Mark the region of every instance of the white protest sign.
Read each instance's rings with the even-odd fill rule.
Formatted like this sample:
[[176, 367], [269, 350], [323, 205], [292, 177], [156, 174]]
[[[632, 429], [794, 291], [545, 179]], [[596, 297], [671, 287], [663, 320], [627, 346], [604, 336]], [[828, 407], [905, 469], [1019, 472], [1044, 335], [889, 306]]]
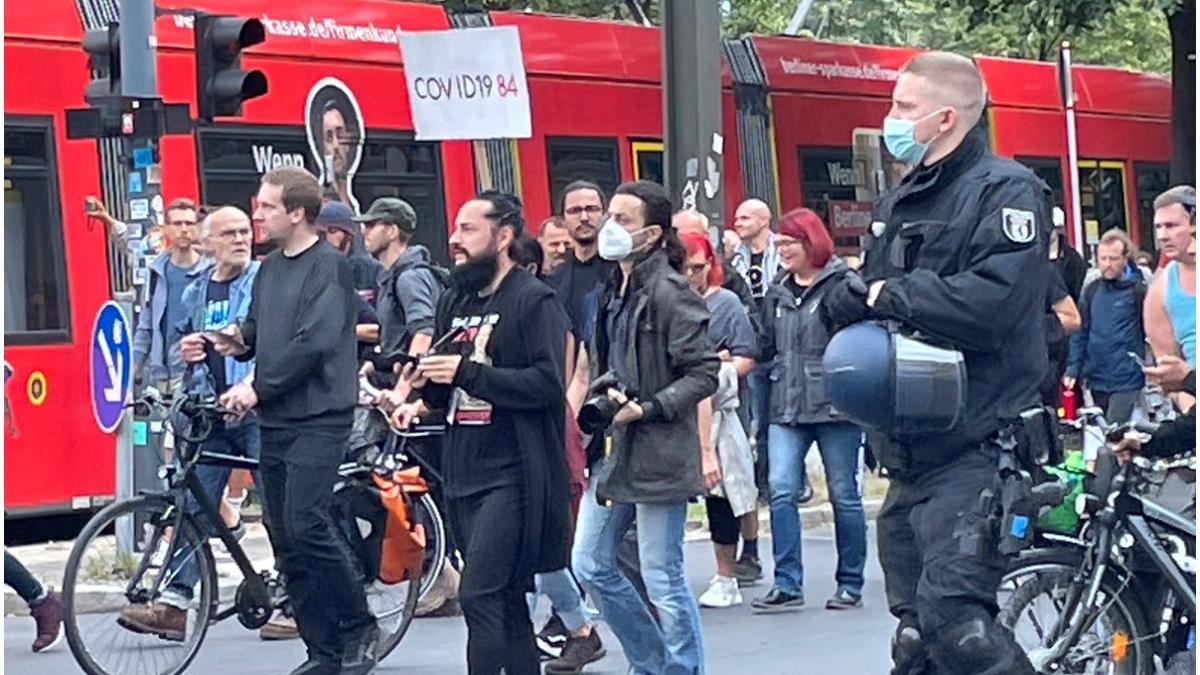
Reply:
[[528, 88], [517, 26], [506, 26], [442, 31], [401, 33], [400, 42], [415, 131], [417, 140], [478, 140], [500, 138], [531, 138], [531, 118]]

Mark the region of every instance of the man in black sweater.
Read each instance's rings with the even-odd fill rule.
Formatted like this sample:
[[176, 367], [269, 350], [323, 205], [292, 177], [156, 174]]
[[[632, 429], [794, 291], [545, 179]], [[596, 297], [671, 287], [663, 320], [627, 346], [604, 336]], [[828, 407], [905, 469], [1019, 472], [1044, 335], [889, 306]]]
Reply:
[[374, 668], [378, 627], [367, 606], [365, 596], [346, 547], [340, 544], [331, 509], [333, 487], [351, 428], [356, 395], [355, 289], [347, 260], [319, 237], [314, 223], [321, 206], [318, 180], [300, 168], [283, 167], [265, 174], [258, 193], [256, 214], [278, 248], [264, 260], [254, 284], [252, 304], [245, 322], [231, 333], [244, 346], [218, 348], [241, 359], [257, 358], [253, 383], [238, 383], [220, 398], [222, 406], [237, 413], [258, 410], [262, 443], [260, 471], [271, 539], [310, 658], [291, 675], [366, 673]]
[[509, 248], [525, 228], [520, 201], [512, 195], [486, 191], [460, 208], [450, 246], [455, 262], [450, 286], [437, 305], [433, 349], [405, 373], [421, 400], [399, 406], [392, 420], [403, 429], [419, 416], [448, 420], [442, 462], [451, 523], [465, 558], [459, 597], [468, 630], [467, 658], [470, 675], [540, 675], [540, 666], [524, 593], [533, 590], [534, 574], [564, 569], [570, 525], [568, 477], [564, 453], [565, 353], [571, 322], [551, 289], [512, 261]]

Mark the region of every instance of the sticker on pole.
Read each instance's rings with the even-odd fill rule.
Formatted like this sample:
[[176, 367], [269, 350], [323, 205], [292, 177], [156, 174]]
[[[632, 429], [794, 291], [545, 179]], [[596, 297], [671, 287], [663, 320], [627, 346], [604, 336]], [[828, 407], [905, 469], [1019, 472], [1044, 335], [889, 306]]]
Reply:
[[97, 314], [92, 333], [91, 346], [91, 366], [90, 371], [92, 408], [97, 425], [107, 433], [114, 431], [120, 422], [131, 387], [132, 373], [132, 351], [131, 338], [126, 315], [116, 303], [109, 301], [102, 306]]
[[475, 140], [531, 137], [530, 101], [518, 29], [514, 26], [438, 31], [401, 32], [400, 42], [416, 140]]

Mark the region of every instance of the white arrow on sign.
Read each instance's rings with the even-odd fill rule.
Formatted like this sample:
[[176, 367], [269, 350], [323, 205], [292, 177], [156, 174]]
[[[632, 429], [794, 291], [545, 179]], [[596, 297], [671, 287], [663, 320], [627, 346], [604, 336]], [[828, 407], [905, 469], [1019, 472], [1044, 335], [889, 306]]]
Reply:
[[[104, 359], [109, 379], [110, 385], [104, 388], [104, 395], [107, 402], [114, 403], [122, 402], [121, 391], [123, 380], [123, 373], [125, 365], [122, 355], [119, 351], [114, 364], [114, 359], [109, 342], [101, 331], [98, 342]], [[122, 323], [118, 318], [113, 324], [112, 344], [118, 347], [122, 341]]]

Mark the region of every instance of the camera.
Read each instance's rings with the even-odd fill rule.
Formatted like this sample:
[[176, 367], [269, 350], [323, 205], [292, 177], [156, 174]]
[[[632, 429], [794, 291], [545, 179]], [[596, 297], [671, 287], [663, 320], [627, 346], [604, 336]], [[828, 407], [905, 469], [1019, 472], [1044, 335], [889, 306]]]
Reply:
[[[593, 435], [603, 432], [610, 426], [615, 416], [623, 405], [607, 395], [606, 387], [604, 391], [593, 396], [584, 403], [579, 412], [577, 420], [580, 429], [584, 434]], [[624, 391], [629, 400], [634, 400], [636, 396]]]

